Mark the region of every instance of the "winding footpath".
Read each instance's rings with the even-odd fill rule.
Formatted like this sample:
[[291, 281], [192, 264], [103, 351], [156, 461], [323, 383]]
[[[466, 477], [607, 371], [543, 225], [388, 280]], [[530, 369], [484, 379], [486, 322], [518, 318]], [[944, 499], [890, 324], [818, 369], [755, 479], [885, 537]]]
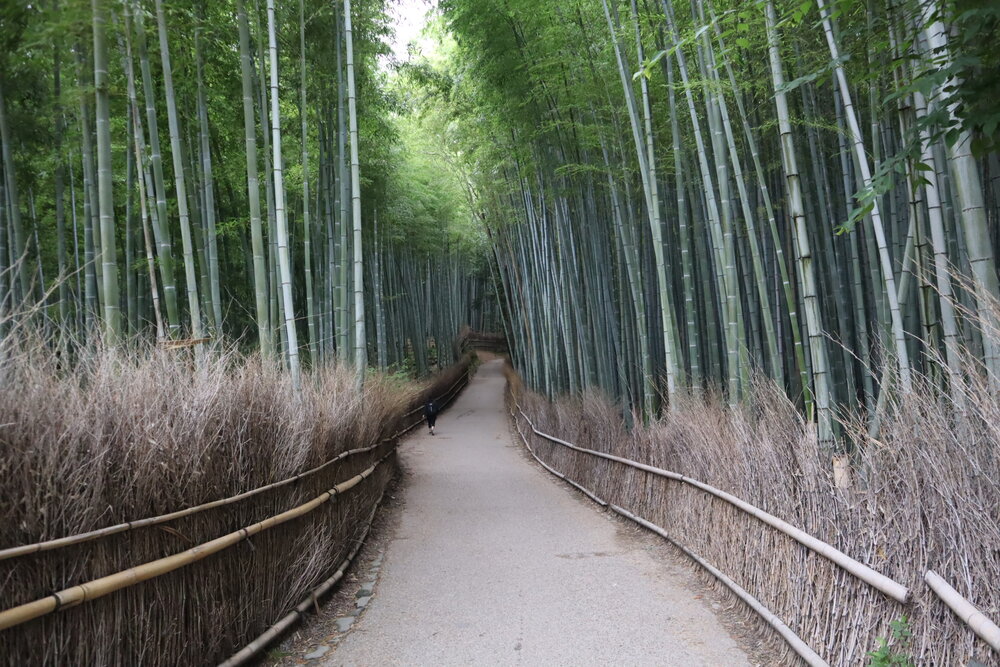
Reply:
[[656, 557], [652, 537], [626, 527], [540, 468], [512, 438], [504, 409], [504, 381], [499, 360], [484, 364], [459, 399], [439, 420], [436, 437], [423, 431], [400, 447], [400, 462], [406, 473], [403, 505], [386, 552], [375, 594], [361, 619], [322, 664], [331, 667], [363, 665], [578, 665], [617, 664], [749, 666], [749, 661], [702, 598], [689, 584], [690, 572]]

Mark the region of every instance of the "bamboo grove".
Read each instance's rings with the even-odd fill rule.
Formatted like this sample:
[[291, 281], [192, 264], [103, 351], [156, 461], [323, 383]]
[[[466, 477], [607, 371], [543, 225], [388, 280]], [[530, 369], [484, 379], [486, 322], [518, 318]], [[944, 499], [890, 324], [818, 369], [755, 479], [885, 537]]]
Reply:
[[21, 321], [86, 342], [99, 338], [113, 345], [137, 335], [178, 342], [234, 340], [284, 362], [298, 384], [300, 364], [339, 359], [356, 365], [360, 382], [368, 365], [427, 371], [429, 339], [448, 354], [461, 325], [488, 327], [497, 310], [481, 259], [483, 245], [464, 241], [462, 192], [434, 201], [415, 176], [400, 133], [414, 106], [385, 63], [388, 28], [383, 0], [301, 0], [293, 4], [259, 0], [168, 2], [160, 0], [51, 0], [40, 4], [8, 3], [0, 15], [0, 173], [0, 298], [4, 336]]
[[944, 393], [970, 371], [959, 351], [971, 351], [994, 384], [1000, 378], [995, 333], [1000, 165], [994, 141], [1000, 112], [982, 97], [996, 88], [997, 9], [985, 1], [938, 5], [934, 0], [853, 1], [597, 0], [547, 2], [446, 0], [441, 6], [458, 45], [449, 67], [456, 83], [449, 93], [456, 114], [474, 118], [479, 128], [468, 139], [480, 177], [478, 205], [490, 229], [508, 334], [527, 382], [550, 396], [595, 385], [647, 416], [670, 405], [677, 394], [720, 390], [737, 402], [761, 373], [775, 380], [818, 422], [821, 441], [831, 442], [843, 411], [867, 413], [874, 429], [889, 400], [912, 391], [915, 377], [928, 378]]

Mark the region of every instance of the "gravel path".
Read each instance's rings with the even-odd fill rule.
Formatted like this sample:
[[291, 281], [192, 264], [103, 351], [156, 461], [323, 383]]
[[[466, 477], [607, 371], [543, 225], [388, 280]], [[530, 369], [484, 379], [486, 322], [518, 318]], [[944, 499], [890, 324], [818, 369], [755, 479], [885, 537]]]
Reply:
[[405, 497], [371, 603], [351, 631], [326, 658], [323, 665], [444, 665], [489, 664], [562, 665], [621, 664], [738, 666], [751, 664], [703, 599], [689, 584], [690, 573], [655, 557], [647, 543], [534, 464], [511, 438], [503, 406], [504, 381], [499, 360], [484, 364], [458, 401], [439, 419], [436, 437], [423, 432], [400, 448], [401, 463], [408, 474]]

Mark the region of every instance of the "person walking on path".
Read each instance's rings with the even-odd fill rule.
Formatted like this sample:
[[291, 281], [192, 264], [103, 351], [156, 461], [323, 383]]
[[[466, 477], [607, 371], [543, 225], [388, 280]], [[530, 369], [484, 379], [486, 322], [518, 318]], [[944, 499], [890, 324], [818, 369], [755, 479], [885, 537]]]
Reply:
[[426, 419], [430, 434], [435, 435], [435, 425], [437, 416], [440, 410], [436, 403], [431, 398], [425, 403], [424, 410], [424, 415]]

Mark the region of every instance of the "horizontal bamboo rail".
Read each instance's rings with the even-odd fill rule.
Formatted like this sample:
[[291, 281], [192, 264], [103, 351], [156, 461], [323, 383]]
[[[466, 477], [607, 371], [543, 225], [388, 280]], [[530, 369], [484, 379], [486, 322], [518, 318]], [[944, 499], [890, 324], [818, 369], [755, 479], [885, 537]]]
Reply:
[[534, 451], [529, 442], [522, 432], [513, 411], [510, 412], [511, 417], [515, 417], [514, 421], [517, 432], [523, 441], [528, 451], [538, 463], [551, 473], [557, 477], [573, 486], [586, 495], [595, 502], [605, 507], [609, 504], [592, 493], [587, 489], [562, 473], [556, 470], [543, 461]]
[[478, 349], [498, 354], [505, 354], [509, 352], [510, 348], [506, 337], [502, 334], [496, 334], [484, 332], [477, 332], [469, 330], [459, 342], [459, 345], [462, 350], [474, 350]]
[[226, 660], [220, 663], [219, 667], [233, 667], [247, 662], [281, 635], [299, 618], [310, 608], [318, 605], [318, 600], [328, 592], [343, 576], [362, 546], [371, 528], [375, 514], [381, 502], [381, 496], [369, 517], [361, 536], [356, 540], [356, 544], [334, 574], [323, 582], [315, 589], [292, 611], [270, 627], [249, 644]]
[[160, 524], [215, 508], [233, 504], [264, 492], [284, 486], [312, 475], [350, 456], [371, 451], [383, 443], [379, 442], [368, 447], [345, 451], [321, 465], [288, 478], [229, 497], [161, 515], [118, 524], [71, 536], [0, 550], [0, 560], [12, 558], [38, 552], [53, 550], [101, 538], [139, 528]]
[[[322, 583], [292, 611], [270, 627], [249, 644], [222, 663], [218, 667], [232, 667], [246, 663], [287, 630], [299, 618], [323, 596], [341, 579], [361, 547], [370, 530], [376, 512], [382, 498], [376, 503], [363, 531], [355, 546], [333, 575]], [[447, 406], [454, 399], [461, 387], [459, 386], [463, 381], [467, 382], [469, 375], [467, 368], [460, 378], [439, 396], [438, 400]], [[393, 439], [411, 430], [423, 422], [421, 418], [392, 437]], [[423, 406], [419, 406], [405, 414], [403, 419], [421, 411]]]
[[174, 571], [203, 559], [208, 556], [226, 549], [252, 536], [307, 514], [324, 504], [329, 500], [350, 490], [372, 474], [395, 450], [386, 454], [364, 471], [324, 492], [308, 502], [259, 522], [170, 556], [155, 560], [60, 591], [46, 597], [2, 611], [0, 615], [0, 630], [4, 630], [62, 609], [72, 607], [104, 596], [119, 590]]
[[924, 577], [925, 581], [938, 597], [974, 632], [996, 652], [1000, 655], [1000, 628], [970, 602], [962, 596], [946, 581], [932, 570], [928, 570]]
[[[162, 515], [121, 523], [99, 529], [73, 535], [0, 550], [0, 560], [8, 559], [61, 548], [94, 540], [140, 528], [157, 525], [215, 508], [230, 505], [265, 492], [279, 488], [313, 475], [346, 458], [359, 454], [370, 452], [386, 442], [392, 441], [416, 427], [421, 421], [417, 422], [370, 446], [346, 451], [311, 469], [282, 480], [235, 495]], [[446, 390], [439, 396], [448, 398], [442, 402], [446, 405], [452, 401], [460, 388], [460, 384], [468, 379], [468, 369]], [[404, 420], [422, 410], [422, 405], [404, 414], [400, 419]]]
[[201, 337], [203, 338], [189, 339], [167, 339], [158, 341], [161, 347], [165, 349], [178, 349], [192, 347], [212, 341], [211, 337]]
[[[552, 474], [569, 483], [600, 505], [608, 507], [622, 516], [660, 535], [705, 569], [748, 605], [779, 633], [793, 651], [812, 667], [829, 667], [827, 663], [782, 620], [747, 591], [718, 569], [670, 536], [664, 529], [616, 505], [608, 503], [587, 489], [543, 462], [535, 453], [528, 440], [521, 431], [513, 411], [510, 415], [515, 418], [515, 426], [529, 453]], [[519, 405], [518, 410], [525, 416]]]
[[704, 483], [677, 473], [594, 450], [580, 447], [538, 430], [519, 405], [515, 403], [520, 413], [536, 435], [571, 449], [613, 461], [663, 477], [689, 484], [725, 501], [789, 536], [814, 552], [826, 558], [854, 576], [901, 603], [907, 603], [910, 598], [910, 591], [904, 586], [845, 554], [834, 547], [812, 536], [787, 522], [728, 493]]
[[708, 571], [749, 606], [780, 634], [790, 647], [811, 667], [829, 667], [828, 663], [824, 660], [778, 617], [753, 596], [729, 577], [674, 539], [662, 528], [611, 503], [610, 508], [617, 513], [628, 518], [663, 537]]

